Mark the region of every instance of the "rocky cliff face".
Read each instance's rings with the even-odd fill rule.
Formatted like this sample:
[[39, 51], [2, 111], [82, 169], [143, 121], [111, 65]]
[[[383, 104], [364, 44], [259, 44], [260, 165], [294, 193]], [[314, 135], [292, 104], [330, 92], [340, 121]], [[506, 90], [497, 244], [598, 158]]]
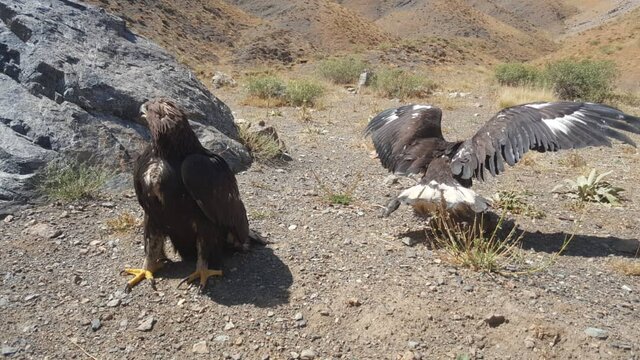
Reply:
[[251, 161], [247, 150], [235, 140], [237, 133], [229, 108], [215, 97], [185, 68], [164, 50], [142, 37], [135, 35], [126, 28], [124, 20], [108, 14], [104, 10], [70, 0], [0, 0], [0, 129], [0, 214], [9, 212], [15, 206], [26, 202], [33, 197], [29, 179], [49, 161], [58, 160], [68, 161], [83, 160], [107, 164], [126, 171], [148, 140], [148, 130], [135, 121], [140, 106], [146, 99], [162, 96], [174, 99], [186, 110], [194, 128], [205, 145], [214, 151], [222, 154], [236, 171], [247, 167]]

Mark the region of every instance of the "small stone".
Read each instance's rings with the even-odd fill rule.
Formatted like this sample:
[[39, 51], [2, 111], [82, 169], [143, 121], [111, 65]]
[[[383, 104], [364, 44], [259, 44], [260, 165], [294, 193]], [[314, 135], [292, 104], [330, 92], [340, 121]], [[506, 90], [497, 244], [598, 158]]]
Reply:
[[538, 298], [538, 294], [533, 291], [527, 290], [523, 290], [522, 293], [523, 297], [530, 299], [534, 299]]
[[238, 337], [235, 341], [235, 343], [234, 341], [235, 345], [239, 346], [242, 345], [243, 341], [243, 338], [242, 337]]
[[114, 298], [106, 303], [106, 306], [109, 307], [116, 307], [120, 305], [121, 301], [120, 299], [116, 298]]
[[294, 316], [294, 320], [302, 320], [303, 318], [303, 314], [300, 312], [296, 313]]
[[463, 288], [464, 291], [468, 292], [472, 292], [474, 290], [473, 286], [469, 285], [465, 285]]
[[408, 341], [408, 347], [411, 349], [417, 349], [419, 345], [419, 342], [413, 341]]
[[9, 223], [13, 221], [14, 217], [14, 216], [10, 214], [6, 216], [3, 221], [6, 223]]
[[325, 316], [329, 316], [330, 314], [331, 313], [327, 310], [321, 310], [319, 311], [320, 315]]
[[114, 208], [115, 206], [116, 205], [112, 202], [102, 202], [100, 205], [100, 206], [108, 208]]
[[486, 317], [485, 316], [484, 322], [488, 324], [491, 328], [496, 327], [502, 324], [506, 321], [506, 319], [503, 315], [491, 314]]
[[18, 352], [18, 348], [2, 344], [2, 355], [7, 357], [12, 355]]
[[361, 305], [361, 301], [357, 298], [349, 298], [347, 301], [347, 305], [350, 307], [357, 307]]
[[48, 224], [42, 223], [38, 223], [40, 224], [35, 224], [27, 228], [26, 231], [29, 234], [39, 237], [48, 239], [52, 239], [62, 235], [62, 231], [54, 228]]
[[231, 330], [235, 328], [235, 326], [233, 322], [229, 321], [229, 323], [228, 321], [224, 327], [225, 332], [226, 331]]
[[413, 249], [407, 249], [405, 255], [408, 258], [416, 258], [417, 256], [417, 254], [415, 250]]
[[404, 352], [400, 358], [402, 360], [416, 360], [417, 358], [413, 352], [408, 350], [405, 353]]
[[276, 314], [272, 311], [269, 311], [267, 314], [268, 317], [272, 317]]
[[228, 341], [231, 338], [227, 335], [219, 335], [214, 338], [215, 341], [222, 342]]
[[208, 354], [209, 352], [206, 342], [207, 341], [201, 341], [196, 343], [195, 343], [192, 348], [192, 352], [198, 354]]
[[390, 186], [394, 184], [398, 183], [398, 176], [392, 174], [387, 176], [386, 176], [383, 181], [383, 184], [386, 186]]
[[178, 307], [182, 307], [186, 301], [186, 299], [180, 299], [179, 301], [178, 299], [177, 305]]
[[300, 354], [301, 359], [310, 360], [315, 358], [316, 357], [316, 353], [311, 349], [304, 349]]
[[597, 328], [589, 327], [584, 330], [585, 334], [589, 335], [588, 336], [603, 340], [608, 338], [608, 331]]
[[623, 290], [628, 292], [632, 292], [632, 288], [626, 285], [623, 285], [622, 288]]
[[301, 328], [306, 327], [307, 323], [307, 320], [301, 319], [303, 320], [300, 320], [296, 321], [296, 327]]
[[34, 299], [40, 296], [38, 295], [40, 294], [29, 294], [24, 297], [24, 301], [29, 301]]
[[288, 230], [292, 231], [296, 229], [297, 229], [297, 225], [293, 224], [289, 226], [288, 229]]
[[101, 327], [101, 321], [98, 319], [95, 319], [91, 320], [91, 328], [94, 332], [100, 329]]
[[233, 360], [241, 360], [242, 356], [241, 354], [233, 354], [229, 357]]
[[138, 331], [142, 331], [147, 332], [152, 330], [155, 323], [155, 318], [154, 320], [153, 316], [148, 316], [148, 317], [141, 321], [138, 327], [137, 328]]
[[416, 241], [413, 239], [409, 237], [405, 237], [401, 240], [404, 245], [408, 246], [412, 246], [416, 244]]
[[290, 355], [292, 359], [297, 359], [301, 356], [296, 352], [290, 352]]

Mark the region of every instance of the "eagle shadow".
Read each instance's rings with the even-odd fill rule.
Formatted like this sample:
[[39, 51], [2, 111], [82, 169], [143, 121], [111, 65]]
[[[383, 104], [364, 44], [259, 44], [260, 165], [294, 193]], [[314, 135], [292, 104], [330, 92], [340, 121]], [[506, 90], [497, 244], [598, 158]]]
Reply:
[[[207, 296], [212, 300], [225, 306], [248, 304], [252, 304], [258, 307], [267, 308], [288, 303], [290, 294], [289, 289], [293, 282], [293, 277], [288, 266], [281, 261], [269, 247], [255, 246], [245, 253], [234, 253], [230, 255], [223, 254], [224, 261], [215, 261], [210, 268], [223, 270], [223, 277], [209, 277], [209, 284], [201, 296]], [[193, 271], [194, 263], [186, 261], [177, 261], [170, 266], [166, 266], [159, 272], [159, 276], [166, 279], [181, 279], [187, 276]]]
[[[539, 231], [533, 232], [528, 232], [520, 228], [514, 223], [509, 220], [506, 224], [506, 230], [503, 234], [508, 233], [514, 225], [516, 227], [514, 236], [521, 236], [521, 248], [527, 250], [532, 250], [537, 252], [556, 253], [562, 249], [566, 241], [570, 240], [562, 252], [561, 256], [576, 256], [588, 258], [595, 257], [604, 257], [612, 255], [634, 258], [640, 256], [640, 241], [637, 239], [627, 239], [611, 236], [604, 237], [577, 233], [573, 235], [565, 232], [545, 233]], [[408, 237], [412, 239], [414, 244], [421, 243], [430, 246], [431, 242], [427, 236], [431, 236], [427, 230], [417, 230], [400, 234], [400, 237]]]

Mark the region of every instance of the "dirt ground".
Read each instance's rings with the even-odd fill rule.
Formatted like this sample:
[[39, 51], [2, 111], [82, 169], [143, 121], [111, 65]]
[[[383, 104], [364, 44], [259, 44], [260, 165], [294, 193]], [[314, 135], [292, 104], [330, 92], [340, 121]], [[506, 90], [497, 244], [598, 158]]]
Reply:
[[[501, 190], [515, 191], [546, 216], [538, 220], [519, 215], [511, 216], [523, 232], [522, 261], [530, 266], [543, 265], [541, 270], [498, 274], [478, 272], [453, 265], [424, 241], [424, 224], [404, 206], [387, 219], [377, 218], [381, 206], [411, 181], [386, 185], [387, 173], [372, 156], [360, 134], [370, 115], [400, 102], [335, 89], [308, 122], [301, 122], [298, 108], [280, 108], [272, 117], [271, 110], [241, 105], [242, 88], [218, 90], [217, 95], [235, 111], [236, 119], [273, 124], [290, 149], [293, 160], [282, 164], [256, 164], [238, 177], [241, 193], [248, 210], [251, 226], [274, 243], [232, 257], [223, 264], [224, 277], [211, 280], [204, 296], [191, 289], [177, 289], [178, 281], [193, 270], [194, 264], [177, 261], [159, 272], [156, 292], [144, 281], [129, 294], [122, 293], [127, 278], [119, 274], [123, 268], [143, 265], [142, 229], [124, 233], [110, 232], [106, 222], [128, 212], [143, 215], [130, 185], [121, 193], [106, 194], [102, 200], [76, 204], [51, 204], [14, 214], [12, 220], [0, 221], [0, 340], [3, 355], [18, 359], [299, 359], [640, 359], [640, 278], [623, 275], [613, 268], [616, 260], [639, 261], [634, 253], [640, 232], [639, 158], [637, 151], [626, 145], [576, 151], [587, 167], [573, 167], [568, 153], [536, 154], [499, 177], [476, 187], [485, 197]], [[571, 199], [551, 193], [552, 187], [593, 167], [601, 171], [613, 170], [609, 181], [626, 189], [623, 204], [614, 207], [592, 203], [578, 208]], [[424, 102], [449, 104], [443, 122], [445, 137], [466, 138], [494, 113], [492, 98], [475, 91], [451, 101], [447, 92]], [[333, 205], [328, 203], [326, 193], [353, 190], [351, 205]], [[568, 234], [576, 235], [562, 256], [553, 256]], [[34, 224], [47, 224], [53, 232], [34, 235]], [[488, 323], [501, 317], [506, 321], [492, 328]], [[406, 236], [418, 242], [408, 247]]]

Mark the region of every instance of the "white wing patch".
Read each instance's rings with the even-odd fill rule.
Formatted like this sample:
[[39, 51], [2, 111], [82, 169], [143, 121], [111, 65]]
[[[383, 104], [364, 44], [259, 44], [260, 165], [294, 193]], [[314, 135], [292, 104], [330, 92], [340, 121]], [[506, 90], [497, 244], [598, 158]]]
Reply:
[[550, 103], [540, 103], [536, 104], [526, 104], [525, 106], [532, 108], [539, 109], [545, 108], [546, 107], [552, 104]]
[[399, 118], [396, 113], [395, 113], [391, 115], [387, 117], [386, 116], [385, 123], [386, 124], [387, 124], [393, 121], [398, 119]]
[[429, 105], [420, 105], [416, 104], [418, 105], [413, 105], [412, 110], [427, 109], [432, 109], [433, 107]]
[[461, 186], [451, 186], [444, 184], [437, 183], [436, 181], [431, 181], [428, 185], [419, 184], [405, 190], [397, 197], [401, 202], [408, 205], [412, 205], [417, 202], [424, 201], [438, 205], [444, 200], [447, 208], [452, 208], [462, 203], [468, 205], [476, 212], [481, 212], [487, 209], [487, 201], [472, 190]]
[[560, 118], [546, 119], [542, 119], [545, 125], [552, 131], [554, 135], [559, 131], [563, 132], [566, 136], [570, 131], [570, 127], [573, 126], [573, 123], [578, 122], [586, 125], [586, 122], [575, 116], [578, 115], [583, 115], [581, 112], [577, 111], [573, 114], [565, 115]]

